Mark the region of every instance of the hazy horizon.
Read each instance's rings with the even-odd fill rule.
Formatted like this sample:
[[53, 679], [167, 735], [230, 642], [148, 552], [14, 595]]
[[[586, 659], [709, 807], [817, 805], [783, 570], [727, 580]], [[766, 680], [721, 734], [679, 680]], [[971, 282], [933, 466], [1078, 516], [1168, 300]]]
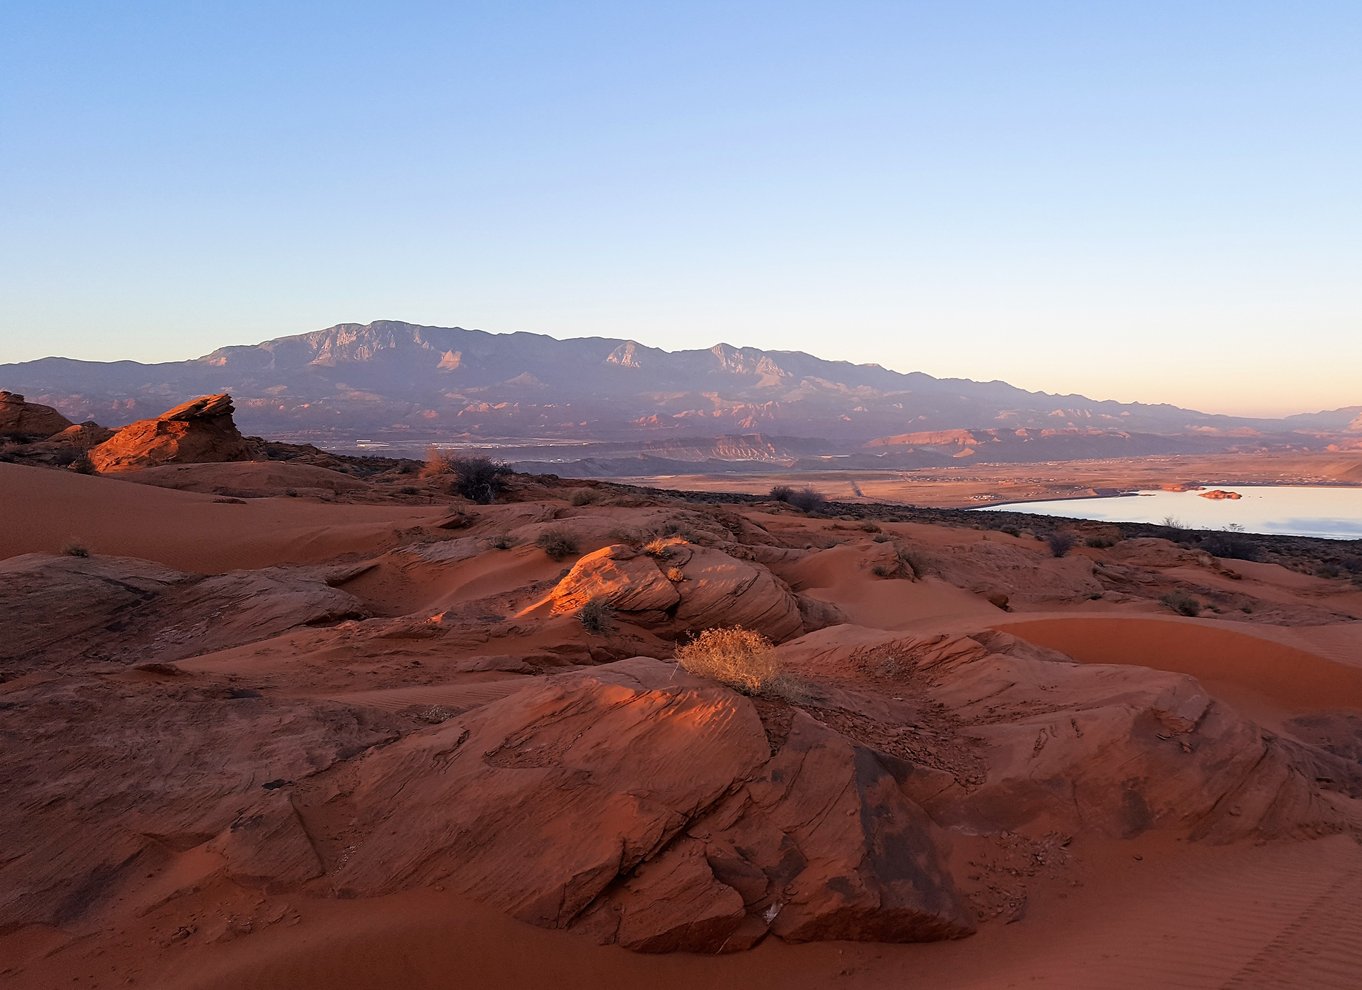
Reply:
[[64, 352], [84, 360], [171, 360], [389, 313], [416, 323], [626, 338], [672, 350], [731, 343], [1055, 392], [1261, 417], [1358, 405], [1362, 350], [1361, 129], [1362, 7], [1152, 3], [1124, 9], [1067, 3], [694, 4], [668, 9], [619, 3], [326, 5], [75, 7], [18, 1], [0, 10], [0, 126], [12, 151], [0, 165], [0, 363]]

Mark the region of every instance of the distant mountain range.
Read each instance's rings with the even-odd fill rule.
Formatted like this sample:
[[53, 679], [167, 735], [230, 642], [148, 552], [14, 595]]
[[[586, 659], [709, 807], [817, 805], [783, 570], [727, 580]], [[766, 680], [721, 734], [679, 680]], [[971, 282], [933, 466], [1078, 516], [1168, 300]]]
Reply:
[[342, 446], [361, 438], [412, 448], [432, 442], [489, 441], [533, 451], [549, 442], [593, 445], [575, 452], [672, 460], [792, 461], [836, 453], [885, 464], [964, 457], [1023, 460], [1285, 445], [1312, 448], [1362, 436], [1362, 406], [1276, 420], [1213, 415], [1163, 404], [1125, 403], [1026, 391], [1002, 382], [977, 382], [821, 359], [798, 351], [770, 351], [719, 344], [709, 349], [668, 352], [629, 340], [598, 338], [561, 340], [533, 333], [501, 334], [382, 321], [366, 325], [348, 324], [246, 346], [227, 346], [194, 360], [154, 364], [90, 362], [57, 357], [0, 366], [0, 386], [55, 407], [72, 419], [115, 425], [150, 416], [195, 395], [228, 392], [235, 398], [238, 424], [248, 433]]

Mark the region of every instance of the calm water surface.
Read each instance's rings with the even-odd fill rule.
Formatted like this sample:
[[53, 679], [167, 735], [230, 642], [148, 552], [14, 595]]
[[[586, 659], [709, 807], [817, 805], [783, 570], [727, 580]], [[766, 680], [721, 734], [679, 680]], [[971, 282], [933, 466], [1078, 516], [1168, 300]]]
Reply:
[[1198, 529], [1223, 529], [1234, 524], [1252, 533], [1295, 535], [1338, 539], [1362, 539], [1362, 488], [1265, 486], [1261, 487], [1240, 487], [1225, 485], [1222, 490], [1239, 492], [1241, 500], [1213, 500], [1201, 497], [1195, 492], [1143, 491], [1135, 494], [1102, 498], [1015, 503], [983, 508], [976, 511], [1009, 511], [1107, 521], [1161, 523], [1171, 516], [1179, 526]]

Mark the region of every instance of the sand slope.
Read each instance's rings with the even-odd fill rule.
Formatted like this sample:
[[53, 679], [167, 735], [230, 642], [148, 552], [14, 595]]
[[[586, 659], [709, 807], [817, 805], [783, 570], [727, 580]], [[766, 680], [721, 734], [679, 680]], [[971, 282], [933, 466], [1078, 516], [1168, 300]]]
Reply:
[[[628, 987], [1353, 987], [1362, 968], [1362, 632], [1362, 601], [1353, 585], [1271, 565], [1205, 560], [1158, 541], [1052, 558], [1038, 541], [945, 526], [807, 517], [786, 508], [690, 505], [650, 494], [597, 494], [580, 506], [546, 482], [501, 505], [415, 505], [330, 470], [246, 464], [155, 469], [154, 485], [0, 463], [0, 568], [8, 577], [0, 620], [0, 782], [11, 796], [0, 817], [0, 983], [7, 987]], [[704, 626], [768, 617], [792, 687], [753, 700], [673, 668], [675, 641]], [[1200, 619], [1173, 615], [1159, 598], [1178, 587], [1209, 603]], [[618, 604], [602, 631], [584, 629], [576, 610], [595, 597]], [[554, 561], [535, 542], [553, 529], [573, 537], [577, 551]], [[654, 533], [671, 541], [666, 556], [642, 548]], [[74, 538], [93, 556], [58, 554]]]

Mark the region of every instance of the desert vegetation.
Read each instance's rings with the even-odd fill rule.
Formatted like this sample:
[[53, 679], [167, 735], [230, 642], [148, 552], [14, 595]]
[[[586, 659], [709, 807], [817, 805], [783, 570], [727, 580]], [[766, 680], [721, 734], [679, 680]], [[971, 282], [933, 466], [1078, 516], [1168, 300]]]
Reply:
[[536, 545], [548, 556], [554, 560], [563, 560], [577, 552], [577, 543], [575, 537], [567, 530], [560, 528], [545, 529], [536, 539]]
[[1073, 533], [1066, 530], [1057, 530], [1049, 533], [1045, 538], [1048, 547], [1053, 557], [1058, 558], [1065, 557], [1078, 541]]
[[1197, 616], [1201, 613], [1203, 606], [1195, 597], [1182, 590], [1175, 590], [1162, 596], [1160, 600], [1166, 607], [1180, 615], [1191, 617]]
[[452, 493], [479, 504], [490, 504], [505, 492], [508, 478], [514, 473], [508, 464], [480, 455], [455, 454], [436, 448], [429, 448], [421, 473], [422, 478], [431, 479], [450, 478], [449, 488]]
[[777, 485], [771, 489], [769, 497], [773, 500], [787, 504], [808, 514], [817, 514], [826, 510], [828, 503], [827, 497], [811, 486], [807, 486], [797, 489], [787, 485]]
[[769, 639], [757, 632], [740, 627], [707, 629], [690, 642], [677, 648], [676, 661], [688, 672], [722, 683], [744, 694], [757, 695], [768, 693], [780, 685], [782, 676], [774, 647]]
[[588, 633], [595, 635], [604, 635], [610, 631], [614, 614], [612, 606], [605, 600], [601, 598], [591, 598], [577, 611], [577, 619]]

